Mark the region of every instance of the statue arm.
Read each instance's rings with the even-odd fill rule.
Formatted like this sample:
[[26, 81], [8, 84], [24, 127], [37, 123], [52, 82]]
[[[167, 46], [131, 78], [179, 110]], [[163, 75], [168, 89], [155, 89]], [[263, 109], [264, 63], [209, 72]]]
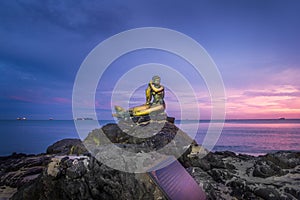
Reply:
[[161, 97], [160, 102], [162, 104], [164, 104], [164, 97], [165, 95], [164, 88], [161, 93]]
[[151, 96], [152, 98], [151, 93], [151, 87], [149, 84], [148, 86], [145, 93], [146, 93], [146, 104], [150, 104], [151, 100]]

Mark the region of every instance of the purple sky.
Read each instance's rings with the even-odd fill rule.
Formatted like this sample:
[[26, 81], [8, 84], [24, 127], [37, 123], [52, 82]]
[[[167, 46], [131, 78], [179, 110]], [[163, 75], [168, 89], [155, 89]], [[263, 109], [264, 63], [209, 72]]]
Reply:
[[[47, 119], [51, 117], [58, 119], [72, 119], [72, 90], [76, 74], [81, 64], [90, 51], [102, 41], [115, 34], [129, 29], [149, 26], [170, 28], [181, 32], [193, 38], [205, 48], [217, 65], [223, 78], [227, 95], [227, 118], [276, 118], [280, 117], [295, 118], [300, 118], [300, 55], [300, 1], [254, 1], [157, 1], [110, 1], [60, 1], [0, 1], [0, 70], [1, 74], [0, 87], [1, 94], [0, 99], [0, 119], [13, 119], [24, 116], [30, 119]], [[199, 85], [199, 80], [193, 73], [185, 70], [185, 63], [174, 56], [163, 52], [153, 51], [135, 52], [117, 60], [110, 67], [100, 81], [101, 87], [96, 95], [97, 114], [102, 118], [109, 118], [111, 114], [111, 108], [109, 92], [113, 89], [116, 82], [126, 71], [137, 65], [150, 62], [154, 62], [167, 64], [184, 74], [197, 92], [198, 104], [202, 118], [209, 118], [210, 108], [209, 97], [203, 82]], [[166, 99], [169, 113], [176, 115], [176, 97], [170, 93]], [[135, 96], [136, 103], [143, 102], [141, 94]], [[145, 85], [152, 75], [145, 75]], [[144, 88], [140, 88], [139, 92], [143, 92]], [[186, 103], [186, 107], [194, 107]]]

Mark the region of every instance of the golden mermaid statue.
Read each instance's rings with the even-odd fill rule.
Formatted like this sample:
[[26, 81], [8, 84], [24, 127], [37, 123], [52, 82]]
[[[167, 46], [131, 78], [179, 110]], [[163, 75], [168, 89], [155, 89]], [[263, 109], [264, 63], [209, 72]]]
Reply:
[[112, 115], [118, 118], [135, 117], [144, 116], [148, 115], [152, 113], [159, 113], [164, 111], [165, 109], [164, 94], [164, 88], [160, 83], [161, 80], [159, 76], [158, 77], [157, 75], [152, 77], [152, 79], [149, 83], [147, 88], [145, 92], [146, 96], [146, 103], [142, 105], [131, 108], [127, 111], [123, 108], [119, 106], [115, 106], [116, 113]]

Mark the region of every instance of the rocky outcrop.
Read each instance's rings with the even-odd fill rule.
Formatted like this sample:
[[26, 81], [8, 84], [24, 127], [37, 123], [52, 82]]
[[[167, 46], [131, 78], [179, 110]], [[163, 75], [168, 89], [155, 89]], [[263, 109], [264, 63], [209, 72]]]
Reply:
[[[206, 193], [208, 199], [290, 199], [300, 199], [300, 152], [279, 152], [257, 157], [246, 155], [238, 155], [232, 152], [208, 152], [189, 138], [172, 123], [167, 122], [163, 124], [156, 124], [154, 128], [143, 124], [136, 127], [126, 123], [118, 126], [114, 124], [108, 124], [101, 129], [92, 131], [86, 139], [84, 144], [99, 146], [106, 145], [105, 140], [101, 140], [100, 133], [104, 133], [112, 142], [124, 145], [129, 150], [135, 152], [143, 151], [145, 147], [148, 151], [160, 149], [167, 144], [171, 143], [176, 134], [180, 135], [180, 141], [175, 141], [175, 145], [182, 146], [181, 140], [186, 140], [193, 143], [178, 160]], [[0, 199], [10, 198], [15, 199], [131, 199], [165, 199], [164, 195], [146, 174], [125, 173], [108, 167], [94, 158], [93, 153], [89, 153], [79, 139], [67, 139], [57, 142], [49, 147], [46, 154], [34, 155], [16, 154], [0, 158]], [[135, 136], [144, 132], [151, 133], [147, 138], [139, 138]]]
[[55, 156], [52, 159], [47, 168], [34, 183], [20, 188], [18, 193], [15, 194], [12, 199], [30, 199], [34, 200], [55, 199], [130, 199], [164, 199], [163, 195], [160, 191], [150, 180], [147, 176], [139, 174], [132, 174], [118, 171], [110, 168], [100, 163], [92, 157], [82, 156]]
[[15, 153], [10, 156], [4, 157], [0, 157], [0, 199], [7, 199], [13, 195], [18, 189], [24, 185], [29, 185], [35, 181], [47, 167], [50, 161], [52, 156], [44, 154], [38, 155], [33, 155], [17, 154]]
[[88, 153], [88, 152], [80, 139], [65, 139], [58, 141], [53, 144], [47, 148], [46, 153], [49, 154], [64, 155], [75, 154], [80, 155]]
[[184, 132], [179, 129], [173, 124], [169, 122], [161, 121], [155, 121], [150, 124], [143, 124], [139, 125], [123, 122], [121, 122], [118, 124], [111, 123], [104, 126], [100, 129], [96, 129], [91, 132], [84, 141], [84, 145], [88, 146], [92, 145], [94, 147], [107, 144], [107, 141], [101, 136], [102, 132], [109, 140], [109, 142], [114, 143], [119, 145], [121, 144], [125, 145], [133, 151], [136, 152], [142, 151], [147, 152], [160, 149], [164, 147], [172, 141], [173, 142], [176, 135], [181, 139], [174, 142], [178, 142], [178, 147], [184, 145], [185, 142], [189, 144], [193, 142], [193, 140], [187, 136]]
[[[187, 169], [188, 171], [205, 191], [206, 191], [208, 199], [264, 199], [268, 200], [299, 199], [300, 189], [300, 171], [299, 158], [300, 152], [279, 152], [256, 157], [245, 155], [237, 155], [231, 152], [217, 152], [213, 153], [209, 153], [206, 157], [199, 159], [196, 157], [190, 159], [189, 167]], [[283, 164], [282, 162], [275, 163], [279, 160], [284, 160]]]

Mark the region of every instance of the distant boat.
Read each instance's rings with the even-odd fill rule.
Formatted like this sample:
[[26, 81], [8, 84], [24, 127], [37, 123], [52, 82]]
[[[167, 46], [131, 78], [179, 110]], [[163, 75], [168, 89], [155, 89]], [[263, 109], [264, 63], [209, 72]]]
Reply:
[[285, 120], [285, 118], [283, 117], [281, 118], [278, 119], [280, 120]]
[[85, 118], [76, 118], [76, 120], [93, 120], [93, 118], [87, 118], [89, 117]]
[[49, 118], [49, 120], [53, 120], [53, 118]]
[[20, 118], [22, 117], [18, 117], [17, 120], [28, 120], [24, 117]]
[[93, 118], [92, 118], [86, 117], [88, 118], [84, 118], [84, 120], [93, 120]]

